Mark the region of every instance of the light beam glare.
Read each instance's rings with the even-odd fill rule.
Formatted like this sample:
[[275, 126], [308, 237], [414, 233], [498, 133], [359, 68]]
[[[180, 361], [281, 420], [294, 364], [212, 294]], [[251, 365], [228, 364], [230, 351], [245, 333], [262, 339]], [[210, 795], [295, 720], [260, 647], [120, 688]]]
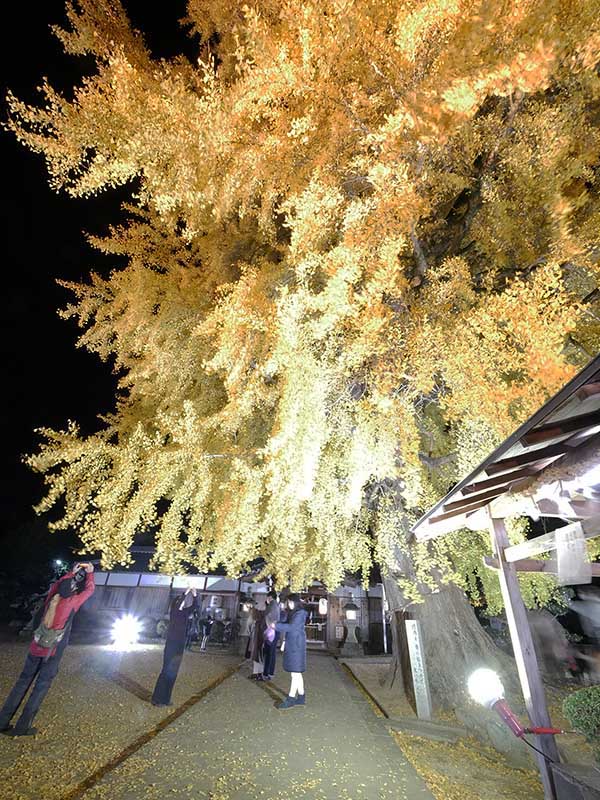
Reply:
[[112, 629], [113, 646], [115, 650], [122, 650], [120, 651], [130, 650], [137, 642], [139, 638], [141, 630], [141, 624], [139, 620], [130, 613], [114, 621]]
[[493, 670], [481, 668], [474, 671], [468, 679], [468, 690], [470, 695], [474, 701], [490, 709], [498, 700], [504, 699], [504, 688], [498, 675]]

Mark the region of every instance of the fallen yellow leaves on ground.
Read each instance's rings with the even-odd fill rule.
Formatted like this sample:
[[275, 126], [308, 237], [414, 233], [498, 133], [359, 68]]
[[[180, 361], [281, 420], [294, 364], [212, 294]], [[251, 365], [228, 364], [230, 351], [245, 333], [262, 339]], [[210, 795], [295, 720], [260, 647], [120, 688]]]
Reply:
[[[162, 645], [148, 645], [143, 652], [119, 654], [103, 646], [71, 645], [67, 649], [57, 677], [36, 718], [38, 736], [25, 740], [0, 737], [0, 796], [5, 800], [56, 800], [65, 796], [81, 782], [120, 753], [141, 735], [151, 730], [175, 709], [157, 708], [125, 688], [127, 684], [115, 678], [116, 671], [142, 690], [151, 692], [161, 667], [163, 650]], [[173, 694], [174, 707], [179, 706], [239, 660], [238, 655], [186, 653]], [[0, 660], [0, 698], [4, 698], [21, 670], [26, 651], [25, 643], [4, 643]], [[126, 768], [133, 770], [140, 764], [130, 758]]]
[[500, 752], [485, 746], [472, 737], [452, 744], [442, 743], [394, 732], [394, 737], [405, 755], [425, 781], [437, 800], [524, 800], [543, 800], [542, 786], [536, 773], [510, 767]]

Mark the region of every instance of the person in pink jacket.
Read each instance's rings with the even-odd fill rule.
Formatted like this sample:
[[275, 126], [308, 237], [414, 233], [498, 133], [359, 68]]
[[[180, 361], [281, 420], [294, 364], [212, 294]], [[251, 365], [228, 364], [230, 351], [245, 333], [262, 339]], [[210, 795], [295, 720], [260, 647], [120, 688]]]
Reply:
[[[21, 673], [0, 711], [0, 732], [13, 736], [31, 736], [38, 732], [32, 723], [58, 671], [61, 659], [69, 639], [73, 617], [86, 600], [93, 594], [95, 588], [92, 564], [88, 563], [75, 564], [74, 569], [52, 585], [46, 598], [41, 622], [36, 629]], [[15, 726], [11, 727], [10, 723], [32, 684], [33, 688], [27, 701]]]

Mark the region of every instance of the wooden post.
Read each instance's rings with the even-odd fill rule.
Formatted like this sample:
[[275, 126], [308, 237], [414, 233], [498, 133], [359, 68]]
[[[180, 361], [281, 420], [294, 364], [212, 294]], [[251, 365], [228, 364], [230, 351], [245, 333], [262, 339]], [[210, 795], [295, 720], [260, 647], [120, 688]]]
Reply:
[[[515, 565], [506, 561], [504, 551], [510, 544], [503, 520], [491, 518], [490, 530], [493, 550], [499, 565], [499, 577], [513, 649], [525, 703], [532, 726], [551, 727], [544, 690], [525, 607], [520, 590]], [[536, 746], [544, 755], [536, 755], [546, 800], [557, 800], [552, 773], [548, 759], [556, 762], [560, 760], [554, 736], [544, 735], [536, 737]]]

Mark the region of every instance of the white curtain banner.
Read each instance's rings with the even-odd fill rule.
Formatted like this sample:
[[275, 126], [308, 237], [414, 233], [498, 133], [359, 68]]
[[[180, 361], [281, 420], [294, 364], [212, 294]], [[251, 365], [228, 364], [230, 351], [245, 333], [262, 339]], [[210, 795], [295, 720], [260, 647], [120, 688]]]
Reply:
[[588, 553], [583, 531], [580, 523], [555, 531], [557, 550], [558, 585], [574, 585], [591, 583], [592, 577], [591, 561]]

